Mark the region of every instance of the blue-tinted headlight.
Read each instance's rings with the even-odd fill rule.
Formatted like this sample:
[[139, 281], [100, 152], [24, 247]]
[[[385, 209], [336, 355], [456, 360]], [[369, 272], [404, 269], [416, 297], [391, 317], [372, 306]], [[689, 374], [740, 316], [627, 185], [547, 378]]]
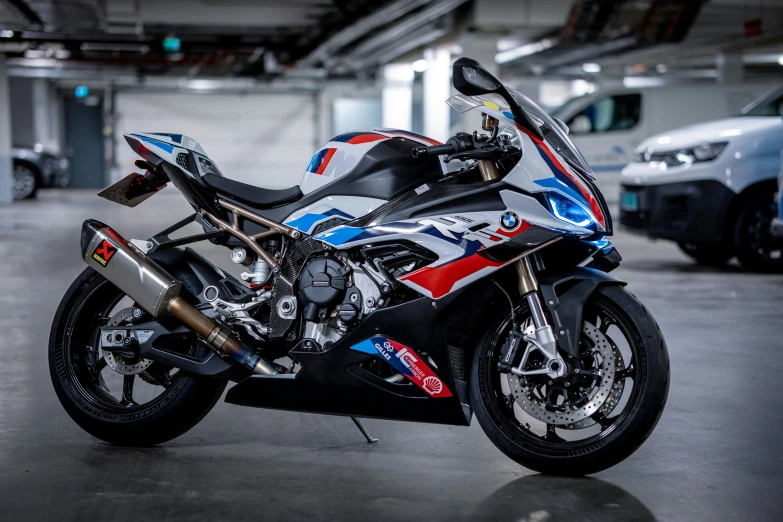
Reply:
[[551, 210], [554, 216], [561, 220], [579, 227], [590, 228], [594, 223], [592, 216], [576, 203], [566, 197], [554, 192], [549, 192], [547, 197]]

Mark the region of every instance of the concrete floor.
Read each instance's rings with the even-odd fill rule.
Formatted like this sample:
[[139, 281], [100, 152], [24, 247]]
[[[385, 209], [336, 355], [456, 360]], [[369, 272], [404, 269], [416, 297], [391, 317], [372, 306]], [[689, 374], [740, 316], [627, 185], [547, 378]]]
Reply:
[[655, 432], [637, 453], [624, 462], [589, 479], [560, 479], [536, 475], [505, 458], [486, 438], [476, 422], [468, 429], [370, 420], [366, 425], [382, 442], [369, 446], [347, 418], [248, 409], [220, 403], [199, 425], [178, 439], [154, 449], [116, 448], [93, 439], [74, 424], [60, 406], [50, 383], [46, 356], [50, 323], [61, 296], [84, 265], [78, 255], [81, 220], [91, 216], [109, 223], [127, 237], [146, 237], [187, 214], [190, 208], [170, 188], [136, 209], [127, 209], [80, 191], [43, 191], [38, 200], [0, 209], [0, 328], [4, 342], [0, 346], [0, 519], [5, 520], [306, 520], [492, 520], [496, 521], [615, 520], [783, 520], [783, 384], [783, 277], [746, 274], [735, 264], [719, 270], [697, 267], [668, 242], [655, 243], [620, 232], [615, 241], [626, 262], [614, 273], [630, 282], [629, 288], [651, 309], [666, 336], [671, 356], [672, 379], [668, 405]]

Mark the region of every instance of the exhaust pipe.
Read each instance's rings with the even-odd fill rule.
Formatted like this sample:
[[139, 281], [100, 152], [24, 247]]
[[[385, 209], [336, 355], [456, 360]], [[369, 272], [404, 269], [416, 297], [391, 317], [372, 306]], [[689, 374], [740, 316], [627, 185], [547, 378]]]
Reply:
[[86, 220], [82, 226], [81, 247], [84, 261], [91, 267], [134, 300], [138, 306], [150, 313], [156, 319], [169, 314], [175, 317], [205, 340], [211, 347], [225, 354], [257, 374], [273, 375], [278, 373], [277, 369], [238, 340], [230, 335], [230, 331], [218, 325], [210, 318], [192, 306], [180, 295], [182, 284], [108, 226], [96, 220]]

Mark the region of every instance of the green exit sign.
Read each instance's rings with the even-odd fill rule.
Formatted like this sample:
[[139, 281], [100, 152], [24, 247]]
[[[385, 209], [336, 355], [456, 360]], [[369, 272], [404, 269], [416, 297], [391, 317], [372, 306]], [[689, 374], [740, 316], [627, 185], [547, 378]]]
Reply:
[[179, 38], [173, 37], [167, 37], [163, 39], [163, 47], [164, 51], [169, 52], [179, 52], [181, 47], [181, 42]]

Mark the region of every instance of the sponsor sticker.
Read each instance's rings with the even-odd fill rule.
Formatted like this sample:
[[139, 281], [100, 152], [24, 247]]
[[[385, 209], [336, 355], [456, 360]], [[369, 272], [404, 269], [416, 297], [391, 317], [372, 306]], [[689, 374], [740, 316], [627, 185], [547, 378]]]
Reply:
[[379, 356], [417, 385], [429, 395], [434, 398], [444, 398], [452, 396], [451, 392], [422, 358], [421, 356], [408, 347], [382, 336], [375, 336], [351, 347], [352, 349]]
[[101, 243], [95, 250], [92, 255], [92, 258], [105, 267], [109, 262], [117, 251], [117, 247], [107, 240], [105, 238]]
[[429, 190], [429, 186], [427, 184], [423, 184], [415, 189], [416, 194], [420, 195], [421, 194]]

